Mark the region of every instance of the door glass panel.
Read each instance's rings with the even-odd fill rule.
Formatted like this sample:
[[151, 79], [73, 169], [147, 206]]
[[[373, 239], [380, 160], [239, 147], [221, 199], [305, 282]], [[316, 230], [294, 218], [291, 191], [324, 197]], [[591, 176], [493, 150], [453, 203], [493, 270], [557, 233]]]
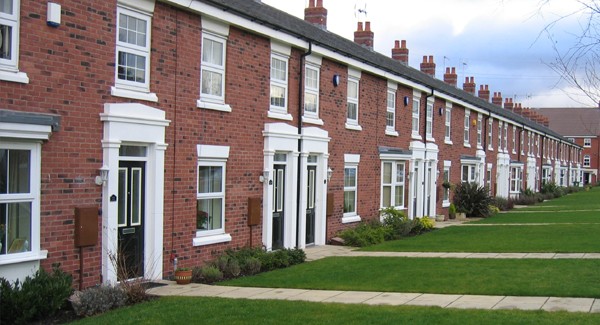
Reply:
[[286, 154], [284, 153], [276, 153], [274, 157], [274, 161], [279, 162], [286, 162]]
[[147, 149], [145, 146], [140, 146], [122, 145], [119, 149], [119, 155], [123, 157], [146, 157], [146, 153]]
[[309, 155], [307, 159], [308, 163], [317, 163], [317, 156], [315, 155]]
[[141, 207], [142, 201], [141, 203], [142, 172], [141, 168], [132, 168], [132, 173], [131, 196], [131, 224], [132, 226], [141, 224]]
[[118, 194], [118, 226], [126, 226], [127, 224], [126, 218], [127, 212], [126, 214], [127, 208], [127, 168], [119, 168], [119, 172], [118, 179], [119, 177], [118, 185], [119, 183]]
[[283, 196], [284, 192], [283, 187], [283, 182], [284, 170], [282, 169], [277, 169], [276, 190], [275, 188], [276, 196], [276, 206], [275, 211], [282, 211], [283, 209], [283, 201], [284, 197]]
[[315, 195], [314, 190], [315, 192], [315, 171], [316, 170], [313, 169], [309, 170], [308, 185], [308, 208], [310, 209], [314, 208]]

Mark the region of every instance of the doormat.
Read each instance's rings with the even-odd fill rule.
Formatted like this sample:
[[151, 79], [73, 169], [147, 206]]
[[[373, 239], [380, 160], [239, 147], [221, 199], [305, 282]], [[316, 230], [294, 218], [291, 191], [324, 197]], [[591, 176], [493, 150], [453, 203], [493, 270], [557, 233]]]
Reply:
[[141, 285], [147, 290], [153, 288], [165, 286], [169, 285], [165, 283], [153, 282], [146, 282]]

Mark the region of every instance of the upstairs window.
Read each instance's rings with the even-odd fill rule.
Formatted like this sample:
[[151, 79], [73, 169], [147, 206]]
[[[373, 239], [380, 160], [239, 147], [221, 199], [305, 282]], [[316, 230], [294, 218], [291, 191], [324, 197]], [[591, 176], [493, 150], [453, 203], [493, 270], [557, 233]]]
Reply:
[[466, 146], [470, 146], [470, 126], [469, 128], [470, 121], [469, 123], [470, 117], [470, 111], [468, 110], [465, 111], [464, 124], [464, 145]]
[[433, 137], [433, 102], [429, 101], [427, 102], [426, 113], [426, 138], [431, 140]]
[[226, 39], [222, 36], [207, 32], [203, 32], [202, 42], [201, 65], [201, 101], [220, 103], [224, 103], [225, 97], [225, 73], [226, 51]]
[[480, 114], [478, 114], [477, 125], [477, 146], [478, 148], [482, 148], [483, 134], [482, 135], [483, 129], [483, 116]]
[[591, 159], [590, 155], [584, 155], [583, 162], [583, 167], [590, 167], [591, 163]]
[[317, 67], [310, 65], [306, 65], [305, 72], [305, 81], [304, 108], [304, 115], [313, 118], [318, 119], [319, 115], [319, 70]]
[[501, 152], [502, 150], [502, 142], [503, 126], [503, 122], [499, 121], [498, 126], [498, 152]]
[[417, 97], [413, 97], [412, 114], [412, 135], [415, 139], [416, 138], [420, 137], [419, 133], [420, 127], [419, 129], [420, 113], [420, 101]]
[[19, 0], [0, 0], [0, 67], [11, 70], [17, 70], [18, 50], [19, 26]]
[[348, 77], [347, 94], [347, 115], [346, 124], [353, 126], [358, 126], [359, 98], [359, 80], [352, 77]]
[[118, 19], [117, 40], [116, 86], [141, 91], [149, 91], [149, 85], [150, 44], [150, 16], [142, 14], [138, 12], [118, 7], [117, 12]]
[[270, 87], [270, 109], [275, 112], [287, 114], [288, 75], [288, 58], [277, 54], [272, 54], [271, 59], [271, 70], [270, 76], [271, 80]]
[[512, 129], [512, 152], [516, 154], [516, 128], [513, 124]]
[[591, 147], [591, 138], [584, 138], [584, 144], [583, 146], [587, 148]]
[[503, 145], [504, 152], [508, 152], [508, 123], [504, 123], [504, 147]]
[[451, 112], [452, 112], [451, 107], [447, 106], [446, 105], [445, 112], [445, 142], [450, 143], [451, 143], [451, 123], [452, 119]]
[[489, 118], [488, 123], [488, 150], [493, 150], [493, 119], [491, 118]]
[[395, 133], [396, 105], [396, 94], [394, 89], [388, 88], [387, 94], [386, 117], [386, 134]]

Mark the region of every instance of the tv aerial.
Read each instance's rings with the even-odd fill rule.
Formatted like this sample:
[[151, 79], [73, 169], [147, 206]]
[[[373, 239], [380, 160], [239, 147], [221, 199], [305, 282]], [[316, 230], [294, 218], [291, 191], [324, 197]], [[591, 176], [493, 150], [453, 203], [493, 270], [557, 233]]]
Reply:
[[354, 9], [354, 13], [355, 17], [358, 21], [365, 20], [366, 20], [367, 14], [367, 5], [365, 2], [361, 9], [361, 5], [357, 4], [355, 4]]

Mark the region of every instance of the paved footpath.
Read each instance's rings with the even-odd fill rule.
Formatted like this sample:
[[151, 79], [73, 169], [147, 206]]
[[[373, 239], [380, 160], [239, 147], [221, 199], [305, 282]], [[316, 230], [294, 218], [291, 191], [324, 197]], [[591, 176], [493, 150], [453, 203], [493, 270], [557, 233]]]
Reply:
[[[383, 305], [438, 306], [444, 308], [483, 309], [494, 310], [507, 309], [558, 311], [600, 313], [600, 299], [588, 298], [548, 297], [498, 296], [409, 293], [319, 290], [272, 288], [234, 287], [197, 284], [177, 285], [172, 281], [161, 281], [167, 285], [149, 289], [148, 293], [160, 296], [191, 296], [214, 297], [241, 299], [266, 299], [320, 302], [377, 305]], [[600, 258], [600, 254], [510, 253], [448, 253], [394, 252], [360, 252], [348, 247], [327, 245], [306, 248], [307, 260], [310, 261], [331, 256], [375, 256], [398, 257], [431, 257], [454, 258], [542, 258], [547, 259], [570, 258], [594, 259]]]

